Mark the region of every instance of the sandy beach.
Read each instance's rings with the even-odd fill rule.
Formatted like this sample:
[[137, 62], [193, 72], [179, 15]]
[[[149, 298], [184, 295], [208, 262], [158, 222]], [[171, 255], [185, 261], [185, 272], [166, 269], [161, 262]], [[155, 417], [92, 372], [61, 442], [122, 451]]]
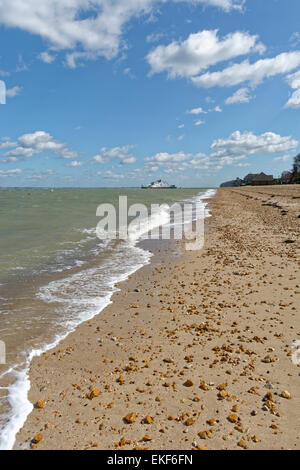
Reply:
[[212, 217], [207, 219], [205, 247], [202, 251], [185, 252], [183, 244], [176, 244], [181, 253], [175, 255], [174, 244], [164, 243], [155, 249], [151, 264], [141, 269], [120, 285], [109, 306], [90, 321], [82, 324], [54, 349], [33, 360], [30, 371], [31, 389], [28, 397], [35, 407], [17, 437], [15, 449], [127, 449], [209, 449], [300, 449], [300, 368], [292, 341], [300, 341], [300, 287], [299, 262], [300, 186], [290, 186], [251, 187], [221, 189], [209, 205]]

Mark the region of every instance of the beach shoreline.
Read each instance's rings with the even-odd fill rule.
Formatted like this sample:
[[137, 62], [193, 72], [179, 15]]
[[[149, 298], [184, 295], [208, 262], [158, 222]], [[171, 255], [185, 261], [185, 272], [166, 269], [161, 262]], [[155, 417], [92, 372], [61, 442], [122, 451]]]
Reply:
[[[111, 298], [112, 303], [93, 319], [82, 324], [55, 348], [32, 360], [30, 371], [31, 387], [28, 398], [35, 406], [17, 437], [15, 448], [62, 449], [229, 449], [247, 448], [254, 449], [299, 449], [299, 419], [295, 412], [299, 407], [299, 367], [292, 362], [292, 345], [294, 340], [300, 339], [299, 308], [299, 221], [299, 187], [282, 187], [221, 189], [209, 205], [212, 215], [206, 222], [207, 229], [205, 249], [200, 252], [178, 252], [183, 245], [177, 243], [171, 247], [165, 241], [154, 254], [149, 265], [143, 267], [117, 286], [119, 290]], [[288, 392], [292, 398], [284, 398], [281, 392]]]

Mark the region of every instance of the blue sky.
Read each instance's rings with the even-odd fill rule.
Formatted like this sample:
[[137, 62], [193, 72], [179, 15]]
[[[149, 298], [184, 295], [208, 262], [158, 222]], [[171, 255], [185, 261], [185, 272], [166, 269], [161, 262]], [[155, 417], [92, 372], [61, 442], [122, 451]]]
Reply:
[[299, 152], [300, 80], [300, 0], [133, 0], [44, 0], [0, 0], [0, 78], [6, 87], [6, 104], [0, 104], [0, 186], [35, 186], [86, 187], [139, 186], [161, 177], [180, 186], [208, 187], [253, 172], [263, 171], [277, 175], [291, 167], [293, 158]]

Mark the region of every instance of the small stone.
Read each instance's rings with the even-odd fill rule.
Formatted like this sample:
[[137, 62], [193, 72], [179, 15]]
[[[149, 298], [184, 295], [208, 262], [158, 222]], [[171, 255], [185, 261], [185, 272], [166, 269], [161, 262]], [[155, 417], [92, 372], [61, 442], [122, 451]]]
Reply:
[[171, 358], [167, 358], [162, 361], [168, 364], [173, 364], [174, 362]]
[[36, 435], [32, 440], [33, 443], [36, 444], [40, 443], [43, 439], [43, 435], [44, 434], [40, 433]]
[[128, 424], [132, 424], [136, 421], [136, 417], [135, 413], [130, 413], [126, 415], [124, 419], [125, 419], [125, 420]]
[[199, 434], [198, 434], [201, 439], [205, 440], [209, 438], [211, 438], [211, 431], [209, 430], [204, 431], [199, 432]]
[[223, 390], [218, 393], [218, 397], [221, 401], [222, 400], [226, 399], [229, 395], [229, 393], [227, 391]]
[[45, 406], [45, 404], [43, 400], [38, 400], [38, 402], [36, 404], [36, 408], [41, 409], [43, 409]]
[[193, 426], [191, 425], [195, 424], [195, 419], [191, 418], [188, 418], [185, 423], [187, 427], [188, 426]]
[[229, 422], [234, 423], [234, 424], [238, 422], [239, 418], [238, 415], [234, 414], [230, 414], [232, 415], [229, 415], [227, 419], [228, 419]]
[[88, 395], [87, 393], [87, 398], [91, 400], [93, 400], [95, 398], [99, 397], [101, 393], [100, 390], [96, 389], [93, 389]]
[[190, 387], [194, 386], [194, 383], [190, 380], [188, 379], [184, 384], [185, 387]]
[[207, 385], [205, 381], [202, 381], [200, 385], [200, 389], [204, 390], [205, 391], [211, 390], [210, 389], [208, 385]]
[[216, 420], [214, 419], [210, 419], [209, 421], [208, 419], [208, 424], [211, 426], [215, 426], [216, 422]]
[[151, 416], [147, 415], [144, 419], [144, 424], [153, 424], [154, 422], [154, 420]]
[[290, 393], [289, 392], [285, 390], [286, 391], [282, 391], [281, 393], [281, 397], [286, 399], [290, 399], [292, 398]]
[[239, 440], [238, 446], [246, 450], [248, 450], [249, 447], [248, 446], [245, 441], [241, 440], [240, 442]]

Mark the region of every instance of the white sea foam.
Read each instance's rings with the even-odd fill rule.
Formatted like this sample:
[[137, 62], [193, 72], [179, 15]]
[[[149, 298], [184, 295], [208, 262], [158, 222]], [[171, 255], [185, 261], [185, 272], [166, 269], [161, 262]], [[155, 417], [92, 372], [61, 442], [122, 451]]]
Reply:
[[[98, 267], [87, 269], [59, 281], [53, 281], [39, 290], [38, 297], [47, 303], [60, 303], [65, 320], [64, 325], [66, 331], [55, 338], [51, 344], [47, 344], [42, 348], [33, 350], [28, 354], [25, 365], [21, 370], [12, 368], [0, 376], [0, 380], [5, 374], [13, 375], [16, 380], [8, 389], [8, 401], [11, 408], [7, 423], [0, 433], [0, 450], [11, 450], [14, 446], [17, 434], [24, 424], [33, 407], [28, 398], [28, 393], [30, 389], [29, 370], [32, 359], [53, 348], [81, 323], [89, 320], [102, 311], [111, 301], [111, 297], [116, 290], [116, 284], [126, 279], [139, 269], [149, 263], [152, 255], [148, 252], [136, 246], [137, 243], [145, 233], [170, 221], [167, 211], [162, 210], [147, 222], [139, 224], [132, 232], [128, 243], [120, 243], [115, 251], [113, 256]], [[193, 200], [203, 205], [203, 200], [214, 197], [215, 190], [209, 190], [205, 194], [201, 193]], [[205, 216], [210, 216], [207, 210]], [[91, 233], [92, 229], [85, 232]], [[98, 295], [101, 289], [101, 296]]]

